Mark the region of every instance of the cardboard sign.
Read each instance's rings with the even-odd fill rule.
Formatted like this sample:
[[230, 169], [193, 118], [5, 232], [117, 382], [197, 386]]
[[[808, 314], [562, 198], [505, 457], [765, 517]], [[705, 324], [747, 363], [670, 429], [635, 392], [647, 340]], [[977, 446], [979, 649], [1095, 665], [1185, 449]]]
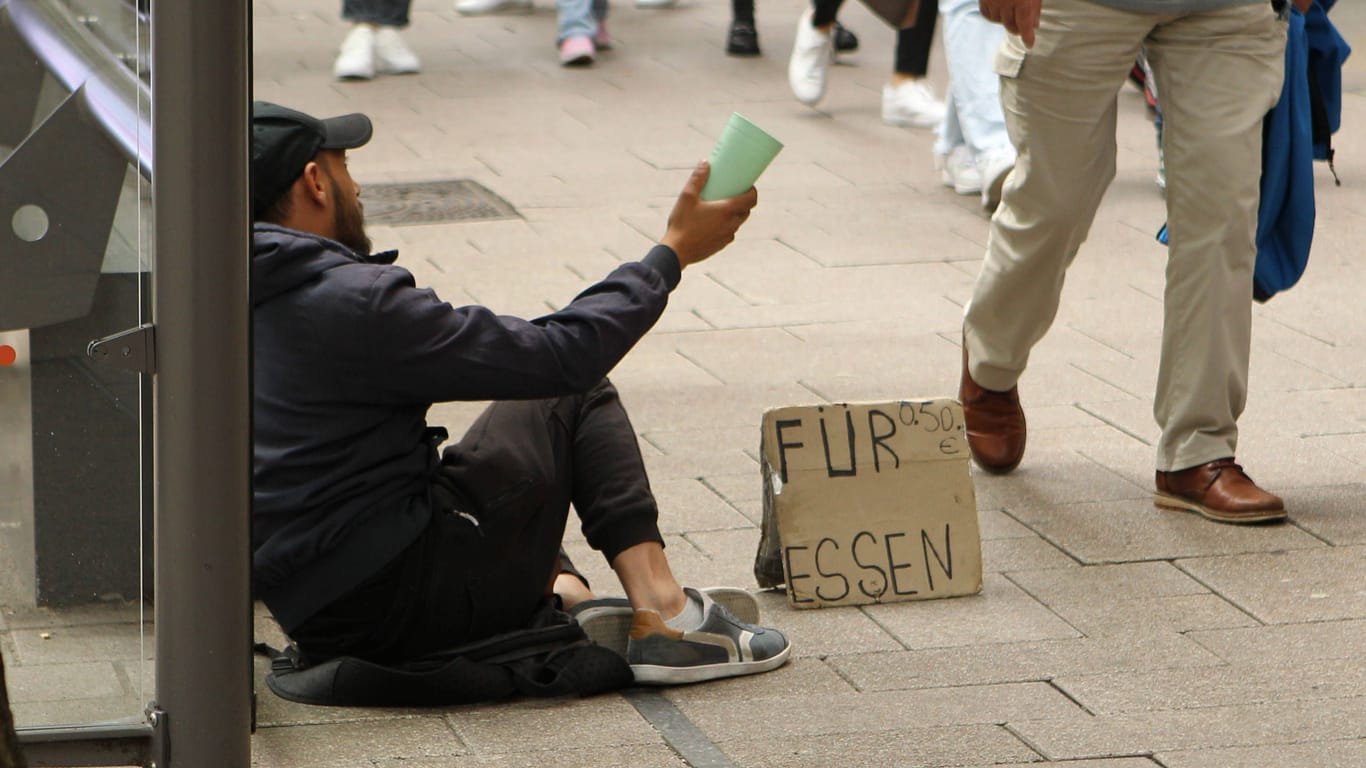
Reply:
[[806, 608], [916, 600], [980, 593], [982, 585], [980, 537], [962, 409], [957, 400], [945, 398], [931, 400], [783, 407], [765, 412], [761, 445], [765, 493], [763, 534], [755, 572], [762, 587], [784, 583], [792, 606]]

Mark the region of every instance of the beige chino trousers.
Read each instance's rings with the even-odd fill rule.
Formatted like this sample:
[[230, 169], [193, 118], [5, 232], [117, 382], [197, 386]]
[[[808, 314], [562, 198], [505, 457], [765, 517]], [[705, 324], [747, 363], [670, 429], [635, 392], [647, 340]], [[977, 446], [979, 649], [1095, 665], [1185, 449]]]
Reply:
[[1142, 46], [1156, 75], [1163, 113], [1169, 236], [1160, 366], [1153, 413], [1162, 432], [1157, 449], [1157, 470], [1180, 470], [1236, 454], [1237, 420], [1245, 405], [1250, 351], [1252, 287], [1263, 118], [1279, 97], [1284, 69], [1285, 28], [1265, 0], [1219, 10], [1187, 13], [1138, 13], [1113, 9], [1084, 0], [1045, 0], [1034, 47], [1027, 50], [1017, 36], [1009, 36], [995, 57], [1007, 127], [1019, 155], [992, 220], [986, 256], [965, 314], [965, 337], [974, 381], [991, 390], [1009, 390], [1024, 372], [1031, 348], [1043, 337], [1056, 316], [1065, 273], [1087, 235], [1102, 196], [1115, 174], [1117, 93]]

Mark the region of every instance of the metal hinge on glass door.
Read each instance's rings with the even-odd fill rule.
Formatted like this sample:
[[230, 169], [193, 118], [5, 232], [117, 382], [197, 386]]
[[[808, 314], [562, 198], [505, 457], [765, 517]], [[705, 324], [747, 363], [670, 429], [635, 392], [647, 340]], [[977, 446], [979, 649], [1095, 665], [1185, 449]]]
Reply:
[[155, 324], [148, 323], [90, 342], [87, 348], [87, 354], [93, 361], [131, 371], [150, 375], [155, 373]]

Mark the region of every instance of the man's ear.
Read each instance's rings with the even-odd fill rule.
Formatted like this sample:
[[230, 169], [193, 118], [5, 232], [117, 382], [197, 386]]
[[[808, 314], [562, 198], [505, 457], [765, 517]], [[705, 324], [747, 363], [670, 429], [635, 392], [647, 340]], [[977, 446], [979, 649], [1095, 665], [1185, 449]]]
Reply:
[[311, 161], [306, 164], [300, 177], [305, 194], [310, 202], [324, 208], [327, 204], [327, 198], [329, 193], [328, 176], [317, 161]]

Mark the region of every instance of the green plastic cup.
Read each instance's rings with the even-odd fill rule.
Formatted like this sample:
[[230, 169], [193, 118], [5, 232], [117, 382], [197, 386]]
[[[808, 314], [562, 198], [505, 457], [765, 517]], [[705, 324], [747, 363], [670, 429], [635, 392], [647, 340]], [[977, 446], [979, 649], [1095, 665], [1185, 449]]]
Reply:
[[710, 175], [700, 195], [702, 201], [729, 198], [747, 191], [756, 181], [783, 147], [782, 143], [737, 112], [732, 114], [725, 129], [718, 140], [710, 156]]

